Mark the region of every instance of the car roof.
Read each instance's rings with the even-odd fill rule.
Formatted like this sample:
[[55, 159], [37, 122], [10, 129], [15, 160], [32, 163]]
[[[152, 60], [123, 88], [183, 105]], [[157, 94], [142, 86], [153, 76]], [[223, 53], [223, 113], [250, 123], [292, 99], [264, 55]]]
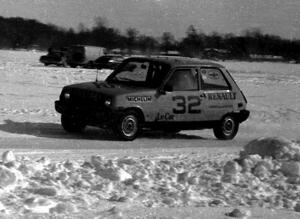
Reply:
[[103, 58], [121, 58], [124, 56], [118, 55], [101, 55], [103, 56], [100, 56], [96, 59]]
[[224, 66], [220, 65], [220, 64], [205, 60], [197, 59], [199, 58], [194, 58], [178, 56], [141, 56], [139, 57], [132, 57], [125, 59], [128, 60], [146, 61], [159, 62], [169, 64], [172, 68], [176, 67], [185, 66], [202, 66], [213, 67], [224, 68]]

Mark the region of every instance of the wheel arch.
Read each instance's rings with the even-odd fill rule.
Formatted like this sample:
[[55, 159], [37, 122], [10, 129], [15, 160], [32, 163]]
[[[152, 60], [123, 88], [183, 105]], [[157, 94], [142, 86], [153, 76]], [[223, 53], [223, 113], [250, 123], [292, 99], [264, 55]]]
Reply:
[[141, 108], [137, 107], [128, 107], [130, 108], [126, 108], [121, 111], [124, 112], [132, 111], [136, 112], [139, 118], [141, 123], [145, 122], [145, 117], [143, 112]]
[[237, 117], [236, 113], [232, 112], [229, 112], [225, 114], [220, 118], [219, 122], [221, 122], [224, 118], [228, 116], [232, 116], [236, 121], [238, 121], [237, 118]]
[[220, 121], [221, 121], [227, 116], [232, 116], [235, 120], [237, 123], [241, 123], [248, 119], [250, 112], [247, 110], [242, 110], [239, 112], [231, 112], [227, 113], [221, 117]]

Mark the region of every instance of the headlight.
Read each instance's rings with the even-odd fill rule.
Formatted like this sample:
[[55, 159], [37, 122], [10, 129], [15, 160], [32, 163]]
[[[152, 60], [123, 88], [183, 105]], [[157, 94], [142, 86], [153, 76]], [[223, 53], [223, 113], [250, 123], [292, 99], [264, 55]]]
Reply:
[[70, 93], [66, 92], [65, 94], [64, 92], [64, 99], [67, 99], [65, 100], [70, 99]]
[[107, 101], [106, 99], [104, 103], [105, 105], [106, 106], [110, 106], [112, 102], [111, 99], [107, 99]]

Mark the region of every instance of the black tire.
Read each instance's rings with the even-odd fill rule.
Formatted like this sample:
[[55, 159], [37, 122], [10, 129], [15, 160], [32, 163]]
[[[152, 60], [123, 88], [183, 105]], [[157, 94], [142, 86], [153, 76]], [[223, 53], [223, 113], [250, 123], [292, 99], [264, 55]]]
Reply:
[[215, 137], [221, 140], [229, 140], [233, 139], [236, 135], [238, 131], [239, 127], [239, 124], [235, 118], [231, 115], [228, 115], [224, 117], [217, 126], [213, 128], [213, 130]]
[[83, 121], [76, 117], [75, 116], [62, 114], [61, 117], [61, 121], [62, 127], [63, 127], [65, 131], [72, 133], [81, 132], [83, 131], [86, 125], [85, 125]]
[[116, 125], [113, 130], [122, 140], [131, 141], [135, 139], [138, 135], [140, 132], [140, 118], [138, 114], [134, 111], [132, 110], [124, 112], [122, 115], [121, 114]]

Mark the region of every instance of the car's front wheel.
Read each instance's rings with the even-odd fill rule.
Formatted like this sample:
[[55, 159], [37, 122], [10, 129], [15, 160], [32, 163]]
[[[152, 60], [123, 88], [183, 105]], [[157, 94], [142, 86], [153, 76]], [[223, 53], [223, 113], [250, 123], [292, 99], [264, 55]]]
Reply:
[[75, 116], [71, 115], [62, 114], [61, 117], [61, 121], [62, 127], [68, 132], [72, 132], [70, 133], [77, 132], [82, 132], [84, 129], [86, 125], [85, 126], [84, 122]]
[[140, 122], [138, 114], [134, 111], [128, 111], [126, 112], [125, 112], [120, 116], [118, 121], [115, 127], [114, 126], [114, 130], [119, 137], [124, 140], [131, 141], [129, 140], [134, 140], [138, 135], [140, 131]]
[[221, 120], [217, 126], [213, 128], [213, 131], [216, 138], [223, 140], [229, 140], [233, 139], [236, 135], [238, 131], [239, 127], [239, 124], [235, 118], [231, 115], [227, 115]]

